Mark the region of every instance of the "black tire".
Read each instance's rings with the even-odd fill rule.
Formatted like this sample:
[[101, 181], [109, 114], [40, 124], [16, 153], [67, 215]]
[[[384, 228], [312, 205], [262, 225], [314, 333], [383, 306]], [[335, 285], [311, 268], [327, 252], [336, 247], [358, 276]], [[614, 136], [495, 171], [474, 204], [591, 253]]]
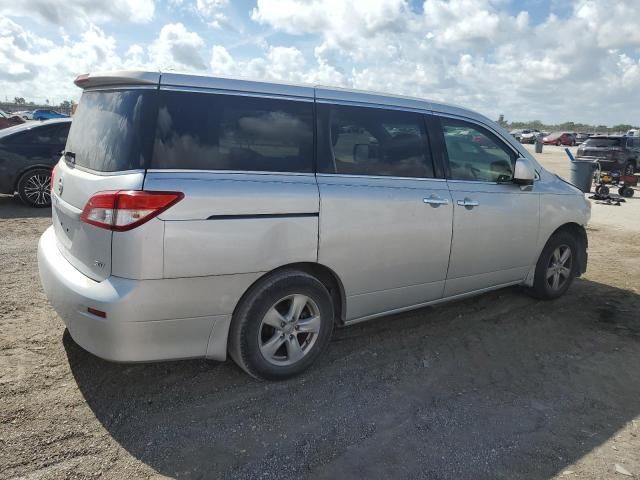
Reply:
[[610, 191], [609, 187], [604, 185], [600, 185], [596, 190], [596, 191], [599, 195], [604, 196], [608, 195]]
[[[313, 276], [296, 270], [285, 270], [262, 279], [247, 292], [234, 313], [229, 333], [228, 347], [230, 356], [244, 371], [256, 378], [267, 380], [283, 380], [299, 374], [306, 370], [326, 348], [331, 339], [334, 323], [334, 310], [331, 296], [323, 284]], [[281, 329], [276, 329], [263, 322], [269, 312], [291, 300], [291, 309], [293, 309], [293, 296], [309, 298], [320, 319], [318, 332], [311, 334], [297, 332], [289, 322]], [[289, 349], [294, 335], [297, 347], [306, 342], [308, 350], [301, 349], [305, 354], [298, 360], [290, 359]], [[266, 347], [274, 338], [276, 342], [283, 338], [280, 347], [268, 358], [261, 349]], [[313, 343], [308, 335], [317, 335]], [[287, 364], [278, 364], [281, 362], [294, 362]], [[306, 319], [299, 316], [301, 323]], [[276, 359], [278, 351], [281, 360]], [[310, 312], [306, 320], [312, 317]], [[304, 309], [301, 315], [306, 314]]]
[[20, 178], [17, 184], [17, 189], [20, 199], [26, 204], [32, 207], [39, 208], [45, 208], [51, 206], [50, 184], [51, 180], [51, 170], [44, 168], [35, 168], [24, 173]]
[[622, 197], [629, 198], [633, 197], [634, 193], [634, 191], [631, 187], [625, 186], [618, 188], [618, 192]]
[[[565, 293], [568, 289], [577, 275], [578, 269], [578, 242], [574, 235], [565, 231], [561, 231], [556, 233], [549, 239], [542, 252], [536, 265], [534, 283], [530, 291], [533, 296], [540, 299], [549, 300], [556, 299]], [[562, 255], [564, 247], [570, 249], [570, 266], [565, 262], [564, 267], [568, 269], [568, 273], [565, 278], [561, 273], [559, 278], [564, 279], [561, 284], [559, 283], [557, 288], [554, 288], [553, 282], [555, 276], [549, 277], [548, 273], [556, 262], [554, 256], [555, 252], [559, 250]]]

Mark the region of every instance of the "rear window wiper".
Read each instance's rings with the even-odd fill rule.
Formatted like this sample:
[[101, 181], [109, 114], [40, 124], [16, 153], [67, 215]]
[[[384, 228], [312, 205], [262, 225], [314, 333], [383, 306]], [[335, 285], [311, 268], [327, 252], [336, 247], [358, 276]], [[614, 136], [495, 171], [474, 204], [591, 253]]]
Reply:
[[63, 151], [62, 153], [66, 161], [70, 162], [75, 164], [76, 153], [69, 151]]

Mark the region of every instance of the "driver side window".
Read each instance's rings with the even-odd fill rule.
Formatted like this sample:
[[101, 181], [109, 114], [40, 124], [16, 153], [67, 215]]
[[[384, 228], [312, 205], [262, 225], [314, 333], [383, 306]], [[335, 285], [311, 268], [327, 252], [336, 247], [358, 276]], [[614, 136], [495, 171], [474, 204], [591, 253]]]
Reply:
[[454, 180], [482, 181], [491, 182], [507, 182], [513, 179], [513, 172], [516, 156], [514, 152], [505, 145], [494, 135], [483, 128], [471, 123], [447, 118], [440, 118], [450, 167], [450, 178]]

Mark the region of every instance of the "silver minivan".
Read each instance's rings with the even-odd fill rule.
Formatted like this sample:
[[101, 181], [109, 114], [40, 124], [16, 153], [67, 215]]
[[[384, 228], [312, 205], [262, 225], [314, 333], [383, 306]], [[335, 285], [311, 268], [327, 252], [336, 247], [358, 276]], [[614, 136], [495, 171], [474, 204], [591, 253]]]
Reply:
[[38, 252], [40, 276], [48, 297], [78, 345], [100, 357], [115, 361], [146, 361], [201, 357], [224, 361], [228, 353], [248, 374], [265, 379], [283, 379], [307, 369], [327, 346], [335, 327], [514, 285], [524, 285], [539, 299], [556, 299], [587, 266], [586, 226], [591, 206], [578, 189], [543, 168], [508, 132], [483, 116], [465, 109], [420, 99], [322, 87], [290, 85], [169, 73], [114, 72], [82, 75], [75, 81], [84, 91], [74, 118], [63, 156], [52, 173], [52, 225], [41, 237]]

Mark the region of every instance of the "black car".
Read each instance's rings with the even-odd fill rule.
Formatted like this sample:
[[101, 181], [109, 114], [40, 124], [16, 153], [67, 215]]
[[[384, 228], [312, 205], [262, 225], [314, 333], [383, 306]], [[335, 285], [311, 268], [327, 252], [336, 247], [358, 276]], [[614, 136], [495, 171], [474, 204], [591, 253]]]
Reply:
[[50, 120], [43, 122], [28, 122], [24, 124], [0, 130], [0, 193], [13, 194], [17, 191], [21, 199], [27, 204], [34, 207], [46, 207], [51, 205], [50, 187], [51, 175], [51, 170], [60, 157], [65, 145], [71, 123], [71, 118]]
[[604, 171], [617, 171], [624, 175], [632, 175], [640, 166], [640, 137], [614, 136], [592, 136], [579, 146], [576, 159], [587, 160], [597, 160]]

